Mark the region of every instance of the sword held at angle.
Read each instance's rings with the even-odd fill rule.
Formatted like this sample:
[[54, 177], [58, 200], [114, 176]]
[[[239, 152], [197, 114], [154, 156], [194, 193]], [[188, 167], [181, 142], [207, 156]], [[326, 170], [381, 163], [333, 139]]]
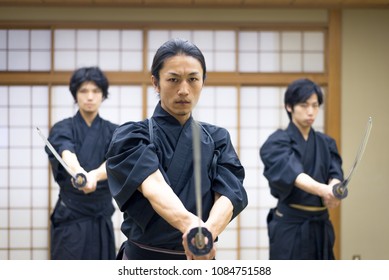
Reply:
[[48, 140], [43, 134], [39, 128], [40, 127], [36, 127], [36, 129], [38, 133], [44, 142], [45, 144], [53, 154], [55, 157], [68, 173], [72, 178], [72, 182], [74, 187], [78, 189], [85, 187], [87, 180], [86, 176], [82, 173], [74, 173], [70, 168], [63, 160]]
[[357, 166], [361, 159], [367, 144], [372, 126], [372, 117], [369, 117], [368, 122], [366, 128], [365, 134], [360, 145], [359, 149], [354, 162], [350, 170], [348, 175], [345, 180], [341, 182], [334, 185], [332, 191], [335, 197], [339, 199], [343, 199], [348, 196], [348, 191], [347, 186], [350, 181], [353, 174], [356, 169]]

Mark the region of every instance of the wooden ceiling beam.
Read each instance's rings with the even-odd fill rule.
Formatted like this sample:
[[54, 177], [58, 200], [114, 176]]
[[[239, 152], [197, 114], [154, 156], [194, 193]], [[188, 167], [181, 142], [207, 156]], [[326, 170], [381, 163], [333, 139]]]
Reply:
[[46, 7], [50, 6], [63, 7], [80, 7], [84, 6], [93, 7], [141, 7], [164, 8], [250, 8], [389, 8], [389, 0], [0, 0], [0, 6], [35, 6]]
[[[257, 85], [259, 84], [269, 86], [285, 86], [291, 82], [299, 78], [304, 77], [314, 80], [323, 87], [327, 85], [327, 74], [301, 73], [238, 73], [224, 72], [226, 73], [212, 72], [208, 72], [205, 84], [208, 85], [234, 85], [238, 84], [249, 85]], [[51, 72], [0, 72], [0, 85], [47, 85], [48, 81], [53, 85], [68, 85], [72, 72], [65, 71]], [[151, 73], [135, 72], [118, 72], [106, 71], [107, 78], [109, 79], [111, 85], [123, 85], [146, 84], [151, 84]]]

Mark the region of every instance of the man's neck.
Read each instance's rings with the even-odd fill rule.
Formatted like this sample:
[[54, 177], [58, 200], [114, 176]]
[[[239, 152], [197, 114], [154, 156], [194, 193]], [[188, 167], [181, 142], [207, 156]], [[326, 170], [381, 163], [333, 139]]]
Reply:
[[89, 113], [81, 111], [80, 112], [80, 113], [86, 123], [89, 127], [91, 126], [98, 113], [98, 112]]
[[308, 139], [311, 128], [310, 126], [304, 127], [303, 127], [299, 125], [294, 122], [293, 122], [300, 132], [305, 140], [307, 141]]

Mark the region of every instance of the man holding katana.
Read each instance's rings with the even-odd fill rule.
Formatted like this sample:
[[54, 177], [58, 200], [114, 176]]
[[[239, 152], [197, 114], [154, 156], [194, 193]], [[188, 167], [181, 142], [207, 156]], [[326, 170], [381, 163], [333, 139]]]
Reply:
[[[152, 83], [160, 98], [151, 119], [138, 122], [129, 122], [121, 126], [115, 132], [107, 156], [107, 171], [110, 190], [120, 209], [124, 214], [124, 221], [121, 228], [128, 240], [124, 242], [118, 258], [123, 259], [159, 260], [164, 259], [215, 259], [216, 249], [212, 244], [229, 224], [247, 205], [247, 196], [243, 183], [245, 173], [231, 142], [229, 133], [226, 129], [209, 124], [195, 121], [191, 113], [199, 100], [206, 76], [206, 67], [203, 55], [197, 47], [188, 41], [177, 39], [172, 39], [163, 44], [156, 52], [152, 65]], [[196, 154], [201, 156], [201, 164], [197, 164], [194, 158]], [[199, 151], [193, 144], [198, 137]], [[201, 208], [197, 207], [198, 201]]]
[[[51, 259], [115, 259], [115, 245], [112, 218], [114, 208], [108, 185], [105, 163], [105, 154], [107, 150], [113, 133], [117, 125], [101, 118], [98, 113], [101, 104], [108, 96], [109, 83], [102, 71], [97, 67], [78, 68], [72, 75], [69, 88], [72, 95], [79, 108], [75, 116], [60, 121], [51, 128], [49, 136], [46, 142], [46, 149], [51, 165], [54, 178], [60, 187], [59, 197], [51, 217]], [[50, 149], [55, 149], [53, 153]], [[77, 179], [81, 177], [81, 182]]]
[[339, 206], [341, 200], [334, 196], [333, 186], [343, 181], [342, 161], [333, 138], [314, 130], [312, 126], [317, 116], [320, 106], [323, 102], [323, 95], [319, 86], [307, 79], [300, 79], [291, 83], [285, 92], [284, 105], [290, 121], [288, 127], [284, 130], [279, 129], [268, 138], [260, 149], [260, 157], [264, 164], [264, 176], [268, 179], [272, 196], [278, 199], [277, 206], [270, 210], [267, 218], [270, 249], [270, 259], [306, 259], [334, 259], [333, 248], [335, 237], [333, 227], [329, 217], [328, 208], [334, 208]]

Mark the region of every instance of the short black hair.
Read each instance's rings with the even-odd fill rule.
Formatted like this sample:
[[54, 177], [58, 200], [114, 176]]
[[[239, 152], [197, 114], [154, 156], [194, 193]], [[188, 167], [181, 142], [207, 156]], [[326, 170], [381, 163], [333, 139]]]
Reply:
[[156, 79], [159, 84], [160, 78], [159, 72], [163, 67], [165, 60], [171, 57], [182, 54], [188, 56], [190, 56], [196, 59], [200, 62], [203, 72], [203, 83], [206, 78], [206, 66], [205, 59], [202, 53], [198, 47], [194, 44], [184, 39], [177, 38], [169, 40], [159, 47], [154, 57], [151, 69], [151, 73]]
[[103, 101], [108, 97], [108, 90], [109, 84], [108, 80], [104, 74], [99, 67], [85, 67], [77, 69], [73, 73], [70, 82], [69, 89], [76, 103], [78, 98], [76, 98], [77, 92], [80, 87], [83, 83], [87, 81], [94, 82], [96, 86], [100, 88], [103, 94]]
[[315, 83], [308, 79], [305, 78], [296, 80], [289, 84], [286, 90], [284, 97], [284, 105], [288, 115], [289, 119], [291, 119], [291, 113], [287, 109], [288, 105], [293, 109], [296, 104], [305, 102], [307, 100], [314, 94], [316, 94], [318, 98], [319, 106], [323, 103], [323, 94], [321, 88]]

